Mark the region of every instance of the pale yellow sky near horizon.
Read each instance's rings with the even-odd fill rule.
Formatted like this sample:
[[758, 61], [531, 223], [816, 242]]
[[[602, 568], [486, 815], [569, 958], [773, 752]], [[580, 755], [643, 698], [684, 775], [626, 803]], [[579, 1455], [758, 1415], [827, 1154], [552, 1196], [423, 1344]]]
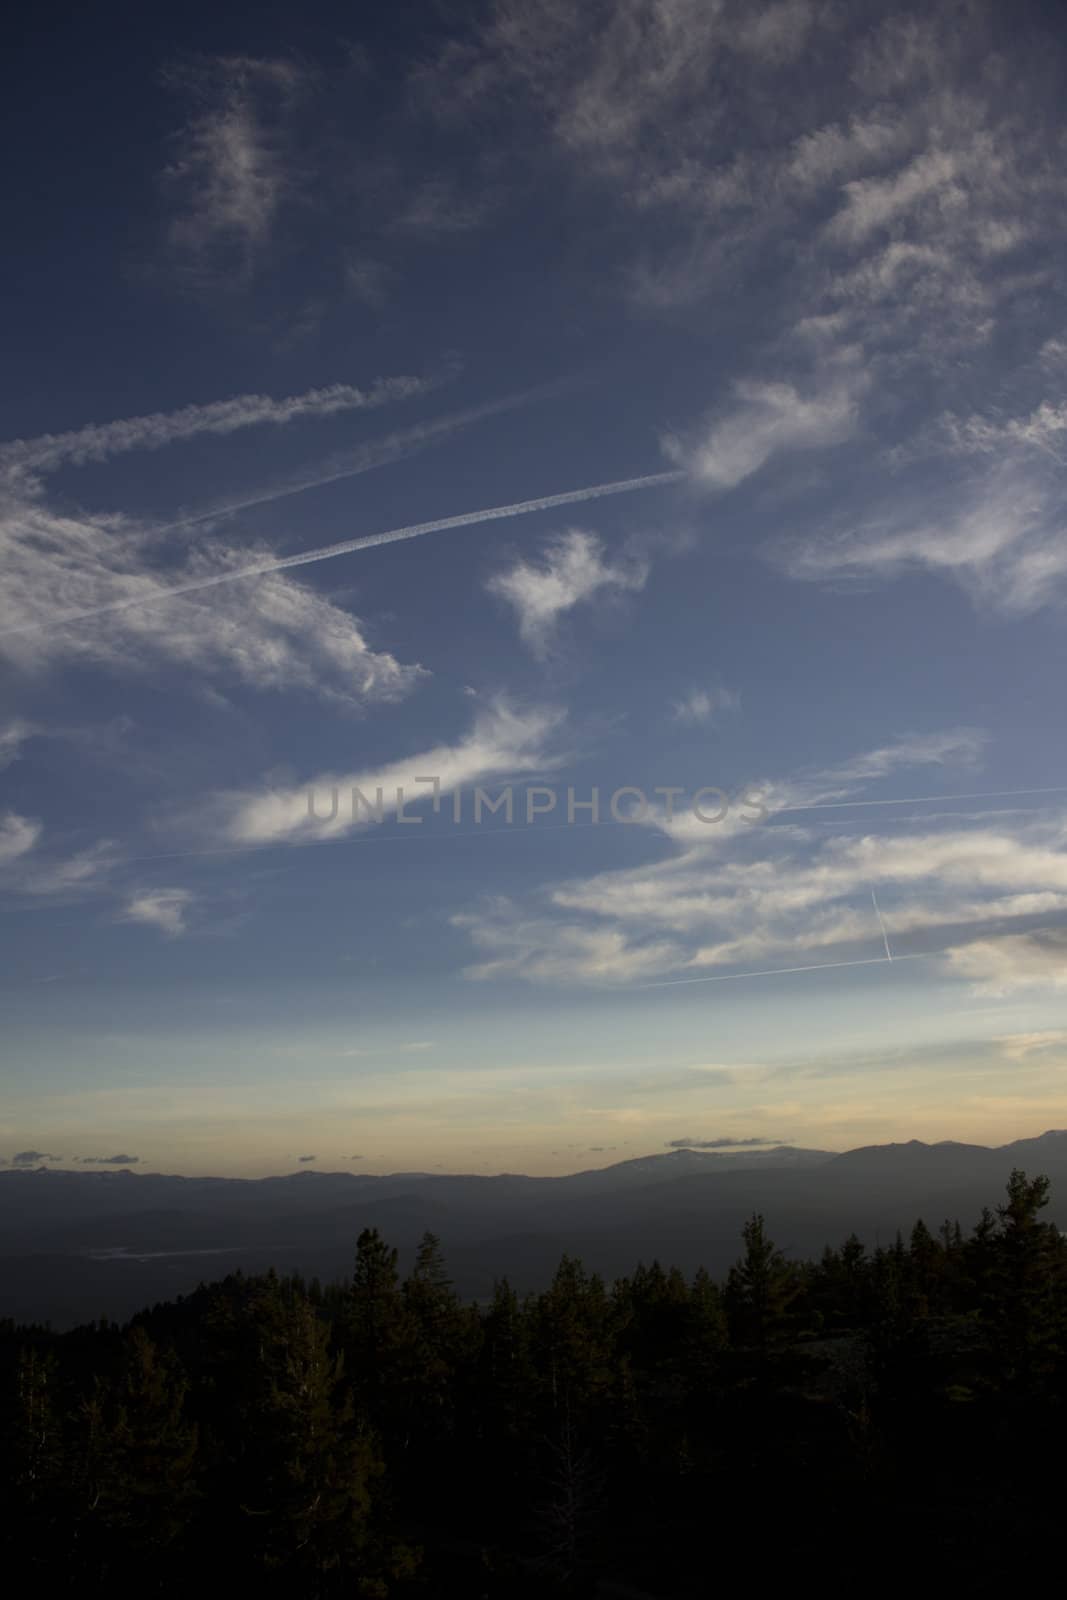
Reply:
[[664, 1151], [677, 1139], [757, 1139], [832, 1150], [912, 1139], [1001, 1144], [1067, 1125], [1067, 1029], [1045, 1028], [877, 1053], [854, 1050], [782, 1061], [707, 1060], [631, 1067], [524, 1062], [502, 1068], [465, 1069], [440, 1065], [432, 1041], [419, 1041], [403, 1072], [377, 1066], [349, 1082], [332, 1072], [259, 1083], [246, 1075], [210, 1083], [136, 1083], [50, 1093], [10, 1099], [0, 1127], [8, 1161], [18, 1149], [40, 1149], [71, 1165], [75, 1156], [137, 1155], [137, 1169], [204, 1175], [261, 1176], [309, 1167], [374, 1172], [409, 1170], [558, 1174]]

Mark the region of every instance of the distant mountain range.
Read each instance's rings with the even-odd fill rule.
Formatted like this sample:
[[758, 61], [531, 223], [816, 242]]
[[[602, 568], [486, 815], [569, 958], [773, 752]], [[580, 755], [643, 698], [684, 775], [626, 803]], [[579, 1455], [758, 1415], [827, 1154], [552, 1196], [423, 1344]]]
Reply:
[[495, 1277], [506, 1275], [520, 1291], [544, 1284], [565, 1250], [610, 1279], [656, 1257], [691, 1272], [700, 1264], [720, 1275], [736, 1257], [741, 1226], [754, 1209], [764, 1213], [775, 1240], [794, 1257], [811, 1256], [855, 1230], [869, 1246], [887, 1242], [921, 1216], [933, 1228], [949, 1217], [970, 1228], [985, 1205], [997, 1205], [1012, 1167], [1048, 1174], [1054, 1187], [1050, 1218], [1067, 1223], [1067, 1130], [993, 1148], [950, 1141], [869, 1146], [841, 1153], [791, 1148], [721, 1152], [681, 1149], [560, 1177], [328, 1173], [306, 1168], [292, 1175], [262, 1179], [194, 1178], [121, 1170], [12, 1169], [0, 1172], [0, 1316], [64, 1327], [102, 1316], [122, 1319], [149, 1302], [182, 1294], [233, 1269], [295, 1271], [331, 1280], [349, 1273], [358, 1231], [376, 1225], [406, 1259], [427, 1228], [441, 1236], [456, 1288], [468, 1298], [488, 1295]]

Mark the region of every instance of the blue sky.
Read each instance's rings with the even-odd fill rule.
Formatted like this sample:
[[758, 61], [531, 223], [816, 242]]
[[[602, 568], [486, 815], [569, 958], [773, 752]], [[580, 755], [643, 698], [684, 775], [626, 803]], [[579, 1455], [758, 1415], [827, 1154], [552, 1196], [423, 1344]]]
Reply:
[[[785, 1140], [831, 1148], [908, 1136], [1003, 1141], [1067, 1122], [1067, 768], [1062, 749], [1067, 581], [1064, 44], [1053, 5], [845, 6], [812, 0], [621, 0], [580, 9], [550, 0], [499, 0], [482, 8], [407, 7], [364, 24], [348, 7], [187, 9], [170, 22], [141, 8], [37, 14], [7, 66], [2, 115], [16, 162], [1, 304], [7, 379], [0, 398], [0, 975], [5, 1075], [0, 1150], [72, 1162], [122, 1155], [163, 1171], [261, 1173], [296, 1165], [558, 1172], [700, 1140]], [[475, 789], [513, 796], [514, 818], [473, 813]], [[384, 792], [381, 824], [349, 805], [351, 787]]]

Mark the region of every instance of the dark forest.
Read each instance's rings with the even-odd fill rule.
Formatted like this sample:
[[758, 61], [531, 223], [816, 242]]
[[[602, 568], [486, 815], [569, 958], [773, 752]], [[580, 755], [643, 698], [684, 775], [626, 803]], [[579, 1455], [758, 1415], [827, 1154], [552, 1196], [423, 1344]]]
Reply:
[[464, 1305], [452, 1290], [440, 1241], [427, 1234], [408, 1276], [376, 1229], [357, 1238], [350, 1281], [327, 1285], [295, 1277], [234, 1275], [132, 1319], [67, 1331], [1, 1324], [5, 1571], [42, 1592], [188, 1594], [197, 1584], [314, 1597], [602, 1595], [633, 1599], [711, 1594], [722, 1582], [859, 1584], [878, 1591], [918, 1580], [989, 1592], [1019, 1580], [1056, 1538], [1067, 1362], [1067, 1239], [1042, 1218], [1050, 1183], [1015, 1170], [1002, 1203], [972, 1226], [916, 1221], [909, 1235], [872, 1252], [854, 1235], [813, 1262], [789, 1262], [753, 1215], [724, 1283], [651, 1262], [609, 1286], [564, 1256], [549, 1288], [521, 1299], [501, 1280], [489, 1302]]

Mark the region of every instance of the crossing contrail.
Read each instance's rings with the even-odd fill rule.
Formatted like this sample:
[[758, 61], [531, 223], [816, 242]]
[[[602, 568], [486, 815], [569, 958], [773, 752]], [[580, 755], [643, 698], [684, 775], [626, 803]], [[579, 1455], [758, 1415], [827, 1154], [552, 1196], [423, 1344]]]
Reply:
[[876, 896], [875, 891], [872, 887], [871, 894], [872, 902], [882, 935], [887, 959], [892, 961], [893, 957], [886, 927]]
[[686, 478], [685, 470], [671, 470], [533, 498], [507, 505], [485, 508], [374, 533], [289, 556], [281, 557], [169, 586], [163, 586], [99, 606], [65, 614], [25, 626], [3, 630], [1, 635], [44, 631], [115, 612], [158, 603], [240, 580], [255, 578], [434, 533], [551, 510], [555, 508], [666, 485]]

